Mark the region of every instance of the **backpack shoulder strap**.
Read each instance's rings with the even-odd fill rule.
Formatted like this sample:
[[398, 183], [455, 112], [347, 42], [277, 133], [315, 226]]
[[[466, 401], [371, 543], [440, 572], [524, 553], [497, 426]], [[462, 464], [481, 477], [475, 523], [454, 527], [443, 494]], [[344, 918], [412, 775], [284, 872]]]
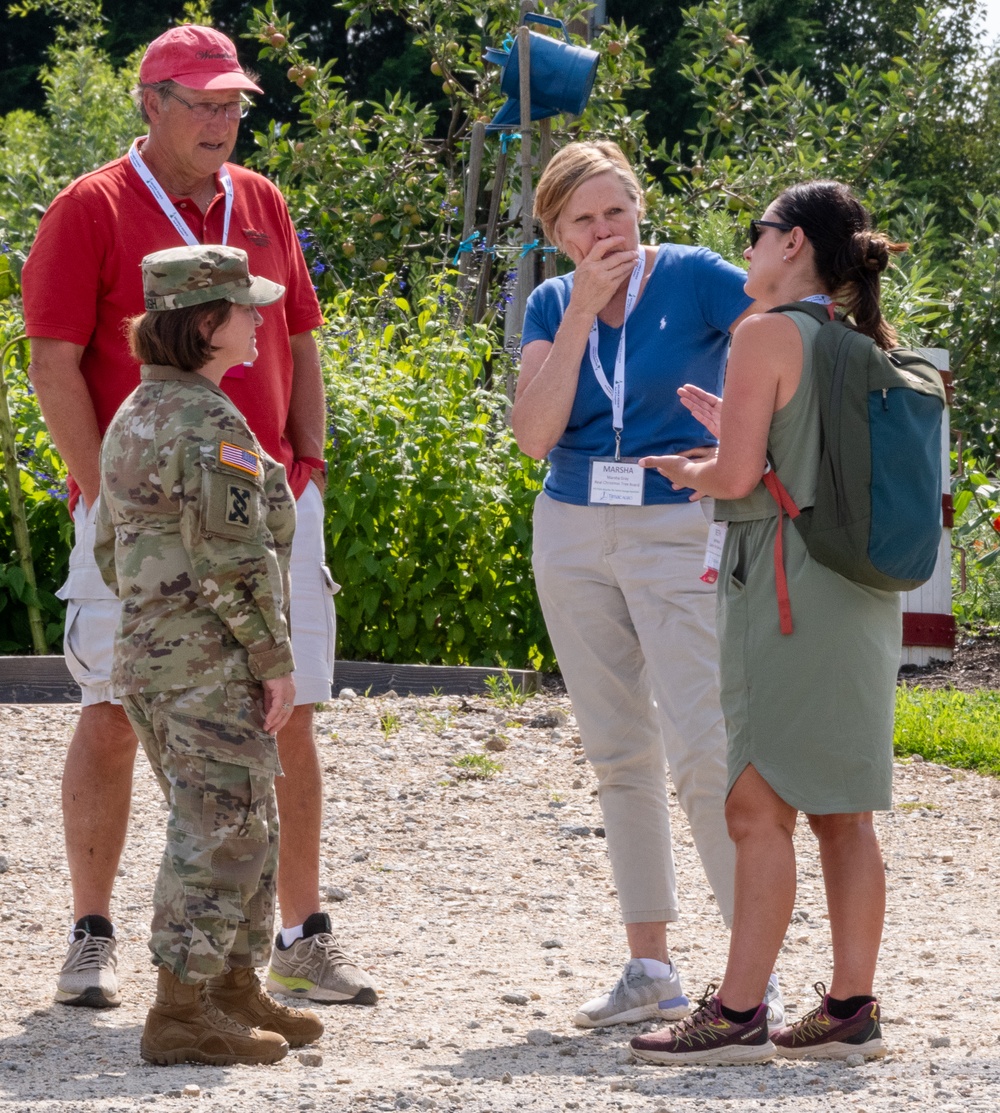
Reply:
[[812, 317], [820, 323], [825, 324], [833, 320], [839, 319], [834, 314], [832, 304], [822, 305], [816, 302], [799, 301], [788, 303], [771, 308], [768, 312], [774, 313], [785, 312], [799, 312]]
[[775, 585], [778, 605], [780, 630], [783, 635], [790, 635], [793, 631], [790, 600], [783, 558], [783, 521], [786, 514], [793, 520], [801, 513], [790, 495], [770, 465], [761, 480], [777, 504], [778, 511], [774, 550]]

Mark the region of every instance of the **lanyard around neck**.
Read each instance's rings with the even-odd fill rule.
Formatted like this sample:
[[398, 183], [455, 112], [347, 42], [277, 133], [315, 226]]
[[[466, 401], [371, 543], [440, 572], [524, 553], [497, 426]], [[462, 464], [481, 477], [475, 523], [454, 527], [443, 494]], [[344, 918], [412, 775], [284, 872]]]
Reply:
[[645, 267], [645, 249], [640, 245], [638, 258], [628, 283], [623, 321], [615, 360], [613, 386], [608, 380], [599, 355], [599, 335], [598, 320], [596, 315], [588, 338], [590, 360], [595, 377], [605, 394], [612, 401], [612, 419], [615, 436], [615, 458], [620, 460], [620, 448], [623, 425], [625, 386], [625, 335], [627, 322], [637, 299]]
[[[198, 246], [200, 242], [142, 159], [139, 149], [139, 140], [135, 139], [128, 154], [131, 164], [168, 219], [188, 246]], [[225, 205], [223, 231], [221, 241], [223, 245], [227, 244], [233, 204], [233, 186], [231, 176], [224, 165], [219, 171], [219, 178], [225, 194]]]

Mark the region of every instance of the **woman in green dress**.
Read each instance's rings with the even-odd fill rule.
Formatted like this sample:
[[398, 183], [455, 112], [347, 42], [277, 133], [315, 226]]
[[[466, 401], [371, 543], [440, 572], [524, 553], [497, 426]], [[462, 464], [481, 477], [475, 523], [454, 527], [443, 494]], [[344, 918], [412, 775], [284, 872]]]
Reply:
[[[775, 590], [773, 543], [781, 519], [760, 478], [769, 454], [800, 507], [814, 502], [819, 454], [819, 408], [812, 368], [812, 345], [820, 324], [800, 312], [750, 316], [735, 332], [727, 369], [718, 456], [704, 462], [676, 456], [648, 457], [639, 462], [657, 469], [678, 487], [691, 487], [718, 500], [716, 518], [728, 523], [719, 576], [718, 627], [728, 745], [727, 828], [737, 847], [735, 914], [724, 981], [693, 1015], [678, 1025], [631, 1041], [637, 1057], [659, 1063], [742, 1063], [782, 1057], [841, 1058], [884, 1055], [874, 981], [885, 910], [885, 875], [872, 812], [891, 807], [892, 721], [901, 636], [899, 595], [855, 584], [812, 559], [795, 529], [784, 530], [785, 564], [795, 632], [782, 635]], [[746, 293], [773, 305], [805, 300], [842, 306], [854, 327], [887, 349], [896, 335], [880, 313], [880, 277], [899, 246], [871, 229], [869, 216], [845, 185], [815, 181], [786, 189], [751, 226]], [[819, 844], [835, 958], [829, 992], [819, 982], [820, 1006], [769, 1038], [762, 1001], [794, 907], [796, 879], [793, 833], [799, 811], [805, 813]], [[717, 400], [694, 387], [680, 390], [691, 411], [711, 425]]]

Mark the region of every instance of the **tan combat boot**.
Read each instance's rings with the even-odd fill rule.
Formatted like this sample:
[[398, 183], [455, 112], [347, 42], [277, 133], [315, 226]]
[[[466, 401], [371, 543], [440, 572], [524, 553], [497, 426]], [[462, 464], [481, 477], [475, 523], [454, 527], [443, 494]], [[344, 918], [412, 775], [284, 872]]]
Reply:
[[285, 1058], [289, 1044], [278, 1034], [245, 1026], [221, 1012], [208, 998], [204, 983], [191, 985], [182, 983], [164, 966], [158, 968], [157, 998], [147, 1016], [140, 1046], [141, 1059], [159, 1065], [193, 1062], [222, 1066], [238, 1064], [270, 1064]]
[[255, 970], [250, 967], [233, 967], [226, 972], [209, 980], [207, 984], [207, 993], [212, 1003], [230, 1018], [248, 1026], [280, 1034], [292, 1048], [316, 1042], [324, 1032], [323, 1023], [314, 1011], [294, 1009], [279, 1003], [262, 988]]

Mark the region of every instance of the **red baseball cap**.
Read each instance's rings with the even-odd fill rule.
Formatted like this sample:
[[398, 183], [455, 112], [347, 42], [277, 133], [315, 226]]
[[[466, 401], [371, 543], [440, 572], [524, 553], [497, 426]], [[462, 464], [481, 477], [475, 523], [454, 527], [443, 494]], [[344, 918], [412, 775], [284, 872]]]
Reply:
[[244, 72], [238, 61], [234, 42], [213, 28], [194, 25], [183, 25], [172, 28], [154, 40], [147, 48], [140, 64], [139, 77], [140, 84], [155, 84], [162, 81], [172, 80], [188, 88], [203, 90], [221, 90], [238, 89], [264, 93]]

